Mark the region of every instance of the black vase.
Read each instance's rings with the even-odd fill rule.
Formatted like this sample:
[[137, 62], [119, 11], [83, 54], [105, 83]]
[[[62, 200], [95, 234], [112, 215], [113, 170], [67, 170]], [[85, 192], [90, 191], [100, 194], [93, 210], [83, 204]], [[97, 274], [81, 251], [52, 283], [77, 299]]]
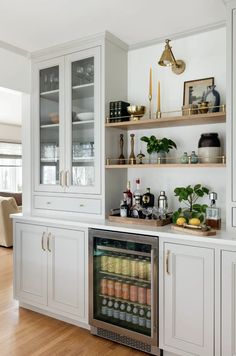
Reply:
[[209, 107], [214, 107], [209, 109], [209, 112], [219, 112], [220, 100], [220, 96], [219, 92], [215, 90], [216, 85], [211, 85], [213, 86], [208, 86], [207, 92], [206, 92], [204, 97], [204, 101], [208, 101], [209, 103]]
[[218, 133], [204, 133], [206, 134], [202, 134], [198, 143], [198, 155], [201, 163], [218, 163], [222, 160], [220, 160], [221, 152], [221, 144], [218, 135]]

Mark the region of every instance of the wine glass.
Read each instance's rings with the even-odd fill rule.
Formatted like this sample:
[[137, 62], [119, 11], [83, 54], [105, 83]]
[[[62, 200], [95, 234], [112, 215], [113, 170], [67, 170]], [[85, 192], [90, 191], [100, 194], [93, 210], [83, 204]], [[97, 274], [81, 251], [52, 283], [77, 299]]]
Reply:
[[143, 215], [144, 215], [146, 220], [148, 219], [148, 217], [149, 213], [147, 208], [142, 208], [141, 211]]

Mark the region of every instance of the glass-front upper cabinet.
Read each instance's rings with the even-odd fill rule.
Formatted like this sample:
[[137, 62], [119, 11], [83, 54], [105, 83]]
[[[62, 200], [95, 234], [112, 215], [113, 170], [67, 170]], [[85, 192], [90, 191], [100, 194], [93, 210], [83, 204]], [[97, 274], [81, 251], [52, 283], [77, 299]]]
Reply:
[[67, 120], [67, 136], [66, 140], [70, 146], [66, 159], [66, 182], [67, 188], [70, 192], [74, 192], [100, 194], [100, 134], [99, 114], [100, 94], [99, 90], [100, 84], [100, 71], [99, 48], [93, 48], [93, 49], [80, 52], [66, 57], [66, 79], [69, 77], [68, 86], [66, 84], [66, 89], [67, 97], [66, 104], [68, 104], [66, 112], [70, 120]]
[[34, 94], [38, 96], [34, 103], [36, 111], [35, 113], [38, 118], [37, 122], [39, 135], [35, 135], [36, 142], [33, 142], [37, 155], [35, 171], [36, 186], [39, 190], [52, 191], [64, 191], [62, 174], [63, 170], [63, 154], [62, 150], [63, 140], [63, 114], [62, 109], [63, 105], [62, 98], [63, 92], [62, 94], [64, 79], [64, 60], [55, 62], [49, 61], [38, 67], [35, 76], [35, 87]]

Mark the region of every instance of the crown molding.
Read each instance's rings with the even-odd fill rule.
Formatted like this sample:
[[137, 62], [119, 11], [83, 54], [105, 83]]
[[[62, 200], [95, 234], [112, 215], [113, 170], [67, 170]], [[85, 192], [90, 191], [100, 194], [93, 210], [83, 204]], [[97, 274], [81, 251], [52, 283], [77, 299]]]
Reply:
[[146, 47], [155, 45], [161, 43], [165, 43], [163, 42], [167, 39], [165, 38], [170, 38], [172, 40], [180, 39], [186, 37], [187, 37], [205, 32], [206, 32], [218, 29], [226, 26], [226, 21], [221, 21], [216, 23], [199, 27], [197, 27], [193, 29], [181, 32], [169, 34], [164, 35], [166, 36], [160, 37], [155, 39], [137, 43], [129, 46], [129, 50], [133, 50], [140, 49]]
[[0, 41], [0, 48], [7, 50], [14, 53], [22, 56], [25, 57], [29, 58], [30, 56], [30, 52], [28, 52], [28, 51], [21, 48], [13, 45], [9, 43], [2, 41]]

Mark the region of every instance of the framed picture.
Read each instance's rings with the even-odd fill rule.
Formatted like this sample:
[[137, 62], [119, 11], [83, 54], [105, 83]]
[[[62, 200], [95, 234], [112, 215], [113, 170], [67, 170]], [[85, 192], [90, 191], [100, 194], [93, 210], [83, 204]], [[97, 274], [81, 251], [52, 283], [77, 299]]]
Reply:
[[185, 81], [184, 84], [183, 103], [184, 107], [186, 105], [197, 104], [202, 101], [204, 101], [204, 97], [207, 91], [208, 87], [214, 85], [214, 77], [208, 77], [210, 78], [198, 79], [199, 80]]

